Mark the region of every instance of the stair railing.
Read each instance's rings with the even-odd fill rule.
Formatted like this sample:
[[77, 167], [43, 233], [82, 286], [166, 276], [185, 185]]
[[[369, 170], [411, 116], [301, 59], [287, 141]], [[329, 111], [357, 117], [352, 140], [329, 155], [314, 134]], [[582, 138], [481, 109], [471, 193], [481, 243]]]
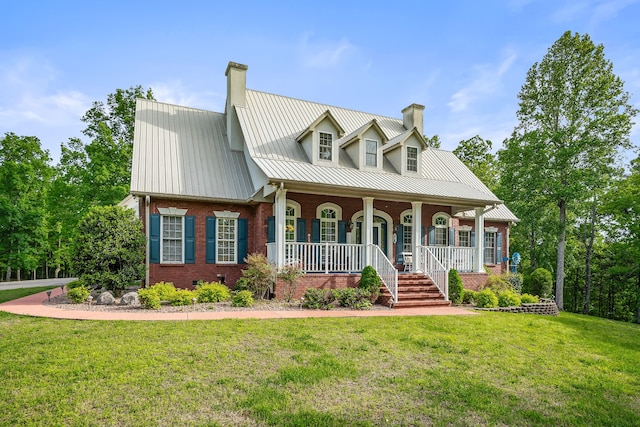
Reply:
[[368, 248], [371, 254], [371, 262], [372, 266], [376, 271], [381, 280], [391, 295], [394, 303], [398, 303], [398, 272], [393, 263], [389, 260], [380, 247], [374, 244], [369, 244]]
[[449, 269], [441, 263], [436, 255], [431, 251], [432, 247], [422, 246], [420, 248], [420, 255], [425, 274], [432, 280], [439, 290], [444, 296], [446, 301], [448, 301], [448, 277]]

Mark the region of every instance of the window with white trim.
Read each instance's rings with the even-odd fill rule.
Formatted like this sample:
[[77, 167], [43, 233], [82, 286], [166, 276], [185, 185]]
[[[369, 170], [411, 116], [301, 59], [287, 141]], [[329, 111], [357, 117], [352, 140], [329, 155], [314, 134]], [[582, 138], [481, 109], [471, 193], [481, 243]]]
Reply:
[[366, 166], [377, 167], [377, 161], [378, 141], [370, 139], [365, 139], [365, 162]]
[[216, 263], [223, 264], [238, 264], [238, 221], [239, 213], [226, 211], [221, 212], [215, 211], [214, 213], [216, 217]]
[[331, 161], [332, 159], [333, 134], [326, 132], [319, 131], [319, 159]]
[[463, 230], [459, 230], [458, 232], [459, 244], [460, 247], [471, 247], [471, 231]]
[[296, 208], [288, 205], [286, 208], [285, 223], [285, 237], [286, 241], [296, 241], [296, 219], [298, 216], [296, 212]]
[[496, 232], [491, 232], [485, 231], [484, 238], [485, 239], [484, 254], [485, 257], [484, 262], [486, 264], [495, 264], [496, 262], [495, 256], [496, 252], [496, 236], [497, 238]]
[[436, 216], [434, 220], [433, 224], [435, 228], [435, 246], [447, 246], [448, 228], [449, 219], [445, 216]]
[[407, 155], [406, 167], [407, 171], [417, 172], [418, 170], [418, 148], [409, 146], [407, 147], [406, 148], [406, 157]]
[[320, 242], [338, 242], [338, 220], [337, 213], [334, 209], [326, 208], [321, 211], [320, 216]]
[[161, 232], [162, 240], [161, 251], [161, 263], [182, 263], [184, 258], [184, 216], [177, 216], [161, 215]]
[[412, 214], [405, 214], [402, 218], [403, 232], [401, 237], [402, 239], [402, 252], [406, 252], [410, 253], [413, 251], [412, 240]]

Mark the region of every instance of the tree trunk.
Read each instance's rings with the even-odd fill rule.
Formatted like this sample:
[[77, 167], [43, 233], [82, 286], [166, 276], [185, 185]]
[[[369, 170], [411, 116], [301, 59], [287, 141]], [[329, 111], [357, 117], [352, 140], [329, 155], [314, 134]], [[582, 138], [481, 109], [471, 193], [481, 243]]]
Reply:
[[566, 240], [566, 201], [560, 200], [558, 204], [560, 212], [559, 219], [559, 235], [557, 253], [556, 285], [555, 292], [555, 299], [559, 310], [563, 310], [563, 298], [564, 276], [564, 264]]
[[591, 220], [589, 236], [585, 241], [586, 255], [585, 264], [585, 296], [583, 310], [583, 314], [589, 314], [590, 297], [592, 276], [591, 263], [595, 233], [596, 211], [596, 205], [597, 201], [595, 197], [594, 198], [591, 213]]

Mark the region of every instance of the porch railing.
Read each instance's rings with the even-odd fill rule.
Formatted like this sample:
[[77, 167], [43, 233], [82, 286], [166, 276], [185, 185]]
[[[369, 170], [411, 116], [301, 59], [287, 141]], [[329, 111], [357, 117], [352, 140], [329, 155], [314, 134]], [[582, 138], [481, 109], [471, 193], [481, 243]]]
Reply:
[[448, 269], [455, 269], [460, 272], [470, 272], [475, 271], [476, 248], [472, 247], [435, 246], [423, 246], [423, 248], [427, 248], [440, 262], [444, 266]]
[[449, 268], [444, 265], [438, 258], [434, 250], [432, 249], [439, 249], [434, 247], [421, 246], [420, 249], [421, 264], [424, 270], [424, 274], [430, 277], [431, 279], [445, 297], [445, 300], [449, 301], [448, 294], [448, 278]]
[[393, 298], [394, 303], [398, 303], [398, 272], [393, 264], [384, 253], [379, 246], [371, 244], [369, 248], [371, 252], [371, 263], [383, 283]]
[[[285, 251], [284, 264], [296, 264], [304, 271], [308, 273], [351, 273], [360, 272], [364, 266], [364, 249], [362, 245], [355, 244], [323, 243], [291, 242], [285, 242]], [[275, 243], [267, 243], [267, 257], [270, 262], [276, 263], [276, 253]]]

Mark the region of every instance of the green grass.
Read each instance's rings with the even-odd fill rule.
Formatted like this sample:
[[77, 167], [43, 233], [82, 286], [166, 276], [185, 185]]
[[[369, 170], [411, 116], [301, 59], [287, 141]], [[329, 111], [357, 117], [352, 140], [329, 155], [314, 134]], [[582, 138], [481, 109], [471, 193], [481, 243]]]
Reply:
[[565, 313], [557, 317], [487, 313], [475, 316], [427, 317], [195, 321], [173, 322], [73, 321], [23, 317], [0, 312], [0, 425], [217, 426], [252, 425], [297, 426], [451, 426], [485, 425], [534, 426], [638, 426], [640, 409], [640, 326]]
[[20, 298], [41, 292], [50, 289], [58, 288], [58, 286], [48, 286], [44, 287], [36, 287], [5, 290], [0, 291], [0, 303]]

